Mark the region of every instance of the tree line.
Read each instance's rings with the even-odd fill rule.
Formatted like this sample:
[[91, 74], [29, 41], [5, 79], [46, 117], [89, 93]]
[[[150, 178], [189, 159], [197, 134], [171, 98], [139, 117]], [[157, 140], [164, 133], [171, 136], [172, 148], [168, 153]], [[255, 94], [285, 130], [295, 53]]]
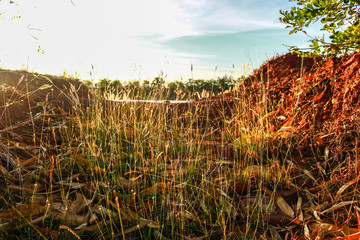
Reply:
[[141, 80], [127, 81], [103, 79], [99, 80], [95, 85], [95, 88], [99, 90], [101, 94], [110, 95], [121, 98], [125, 97], [129, 99], [145, 99], [168, 100], [180, 100], [197, 99], [203, 97], [207, 97], [235, 88], [237, 83], [245, 78], [234, 79], [232, 76], [225, 75], [216, 79], [211, 79], [207, 80], [201, 79], [189, 79], [186, 81], [178, 81], [167, 82], [161, 77], [157, 77], [152, 80]]

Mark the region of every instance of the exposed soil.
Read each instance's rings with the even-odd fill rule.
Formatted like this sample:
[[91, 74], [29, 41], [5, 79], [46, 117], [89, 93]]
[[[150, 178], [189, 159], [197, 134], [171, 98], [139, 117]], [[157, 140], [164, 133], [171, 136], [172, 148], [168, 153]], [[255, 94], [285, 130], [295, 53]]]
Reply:
[[[266, 64], [259, 70], [254, 73], [256, 78], [259, 74], [268, 75], [268, 82], [264, 84], [267, 92], [268, 103], [275, 102], [273, 109], [269, 109], [271, 117], [269, 118], [274, 125], [274, 130], [279, 130], [285, 125], [298, 132], [307, 132], [311, 130], [313, 137], [318, 137], [326, 143], [333, 142], [335, 133], [349, 134], [358, 127], [359, 119], [359, 108], [358, 103], [359, 99], [360, 63], [360, 54], [358, 53], [349, 56], [325, 60], [307, 58], [303, 59], [303, 69], [299, 68], [302, 59], [290, 54], [285, 56], [272, 60]], [[251, 75], [244, 84], [246, 92], [259, 90], [262, 82], [256, 81], [250, 85], [251, 79], [255, 77]], [[285, 116], [286, 120], [280, 121], [275, 120], [280, 116]]]
[[267, 112], [260, 120], [259, 116], [253, 116], [260, 121], [266, 121], [274, 132], [274, 136], [285, 137], [291, 136], [295, 140], [297, 149], [304, 150], [305, 155], [309, 146], [318, 147], [323, 150], [325, 146], [338, 146], [339, 152], [333, 153], [333, 157], [338, 160], [345, 157], [355, 158], [354, 153], [348, 150], [358, 146], [358, 128], [360, 121], [360, 107], [359, 103], [360, 93], [360, 53], [356, 53], [349, 56], [344, 56], [340, 58], [326, 59], [311, 57], [302, 58], [294, 54], [288, 54], [277, 57], [266, 62], [250, 76], [245, 79], [236, 90], [207, 99], [198, 100], [205, 105], [211, 105], [213, 109], [210, 114], [215, 123], [221, 125], [220, 119], [225, 116], [218, 115], [225, 109], [227, 119], [231, 120], [236, 114], [236, 104], [240, 104], [238, 99], [248, 101], [249, 106], [257, 106]]
[[[44, 125], [39, 120], [47, 122], [48, 119], [38, 119], [40, 115], [49, 117], [51, 121], [56, 114], [69, 113], [79, 110], [88, 103], [88, 89], [78, 80], [67, 79], [53, 76], [41, 75], [24, 71], [18, 71], [0, 70], [0, 130], [3, 134], [6, 130], [10, 134], [16, 134], [21, 136], [28, 135], [26, 133], [35, 131], [37, 134]], [[26, 127], [31, 126], [33, 121], [39, 123], [34, 125], [39, 125], [39, 130]]]
[[71, 79], [45, 75], [41, 75], [24, 71], [20, 71], [0, 70], [0, 149], [6, 148], [6, 151], [0, 151], [0, 161], [7, 166], [13, 166], [9, 169], [15, 169], [17, 156], [21, 159], [27, 159], [33, 156], [31, 152], [36, 150], [42, 144], [47, 143], [52, 148], [61, 144], [62, 140], [61, 129], [65, 122], [67, 117], [76, 112], [79, 114], [87, 107], [89, 100], [89, 96], [88, 89], [80, 81]]

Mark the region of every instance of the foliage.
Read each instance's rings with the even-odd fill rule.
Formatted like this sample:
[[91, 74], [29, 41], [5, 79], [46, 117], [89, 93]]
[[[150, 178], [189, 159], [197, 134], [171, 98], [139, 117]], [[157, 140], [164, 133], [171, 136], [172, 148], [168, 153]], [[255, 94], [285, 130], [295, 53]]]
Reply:
[[[280, 14], [284, 16], [280, 18], [280, 21], [287, 24], [286, 28], [291, 28], [290, 34], [302, 32], [308, 35], [304, 29], [308, 27], [311, 24], [319, 21], [320, 20], [323, 25], [321, 30], [329, 33], [330, 42], [326, 42], [325, 37], [310, 37], [310, 49], [315, 55], [332, 56], [342, 54], [346, 54], [352, 52], [360, 47], [359, 31], [360, 23], [359, 14], [360, 0], [292, 0], [297, 2], [297, 7], [292, 7], [290, 11], [286, 11], [280, 10]], [[289, 49], [299, 52], [301, 51], [298, 47], [293, 46]]]
[[201, 93], [205, 92], [209, 95], [216, 94], [234, 88], [237, 81], [232, 77], [226, 75], [220, 78], [208, 80], [198, 79], [197, 80], [191, 79], [187, 81], [177, 81], [166, 83], [164, 79], [160, 77], [156, 77], [151, 81], [147, 80], [141, 81], [136, 80], [134, 81], [125, 82], [118, 80], [112, 81], [108, 79], [102, 79], [95, 85], [102, 93], [109, 92], [113, 93], [114, 95], [118, 95], [121, 93], [126, 93], [128, 98], [133, 99], [156, 97], [157, 100], [180, 100], [192, 98], [197, 98], [201, 97]]

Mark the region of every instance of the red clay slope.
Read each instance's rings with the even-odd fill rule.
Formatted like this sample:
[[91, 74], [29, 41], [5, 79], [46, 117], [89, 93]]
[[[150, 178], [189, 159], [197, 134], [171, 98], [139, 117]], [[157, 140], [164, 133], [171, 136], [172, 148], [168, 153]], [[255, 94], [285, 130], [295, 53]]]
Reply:
[[[263, 74], [267, 79], [266, 88], [268, 103], [276, 103], [273, 108], [268, 110], [274, 114], [269, 114], [269, 119], [274, 125], [274, 129], [278, 130], [284, 127], [299, 134], [302, 133], [303, 143], [308, 139], [320, 145], [327, 143], [341, 143], [346, 144], [342, 147], [357, 145], [358, 129], [360, 117], [360, 108], [359, 104], [360, 88], [360, 53], [356, 53], [349, 56], [325, 60], [310, 58], [302, 58], [289, 54], [270, 61], [261, 68], [252, 76], [245, 81], [244, 86], [247, 91], [259, 91], [261, 83], [261, 81], [253, 81], [251, 84], [251, 78], [257, 77], [259, 80], [259, 74]], [[280, 116], [285, 116], [286, 119], [282, 121], [278, 120]]]
[[291, 53], [271, 59], [265, 63], [250, 76], [245, 79], [236, 90], [207, 99], [198, 100], [204, 104], [212, 106], [211, 117], [217, 121], [225, 116], [217, 115], [225, 109], [227, 119], [231, 119], [237, 114], [235, 108], [239, 102], [235, 99], [246, 99], [248, 105], [260, 109], [266, 107], [266, 117], [260, 120], [267, 120], [274, 132], [274, 136], [283, 137], [293, 137], [297, 150], [316, 146], [323, 150], [325, 146], [336, 147], [337, 152], [333, 151], [334, 160], [346, 157], [355, 158], [354, 151], [348, 151], [358, 145], [358, 137], [360, 118], [360, 106], [359, 102], [360, 92], [360, 52], [338, 58], [326, 59], [311, 57], [301, 57]]

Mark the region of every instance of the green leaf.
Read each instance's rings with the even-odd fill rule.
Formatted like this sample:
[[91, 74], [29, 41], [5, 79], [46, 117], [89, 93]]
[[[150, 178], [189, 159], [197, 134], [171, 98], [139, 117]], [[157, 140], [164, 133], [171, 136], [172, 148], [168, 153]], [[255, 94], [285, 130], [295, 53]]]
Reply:
[[[283, 17], [279, 20], [286, 24], [286, 28], [289, 28], [289, 35], [300, 31], [307, 35], [307, 32], [303, 29], [310, 26], [318, 21], [322, 24], [321, 31], [325, 31], [330, 33], [329, 37], [330, 43], [325, 41], [324, 37], [320, 39], [309, 38], [310, 46], [314, 54], [331, 55], [343, 54], [358, 48], [360, 44], [359, 36], [360, 28], [360, 15], [358, 11], [360, 7], [360, 0], [345, 0], [341, 1], [335, 0], [292, 0], [297, 4], [288, 11], [280, 10], [280, 13]], [[336, 49], [330, 47], [337, 45]]]

